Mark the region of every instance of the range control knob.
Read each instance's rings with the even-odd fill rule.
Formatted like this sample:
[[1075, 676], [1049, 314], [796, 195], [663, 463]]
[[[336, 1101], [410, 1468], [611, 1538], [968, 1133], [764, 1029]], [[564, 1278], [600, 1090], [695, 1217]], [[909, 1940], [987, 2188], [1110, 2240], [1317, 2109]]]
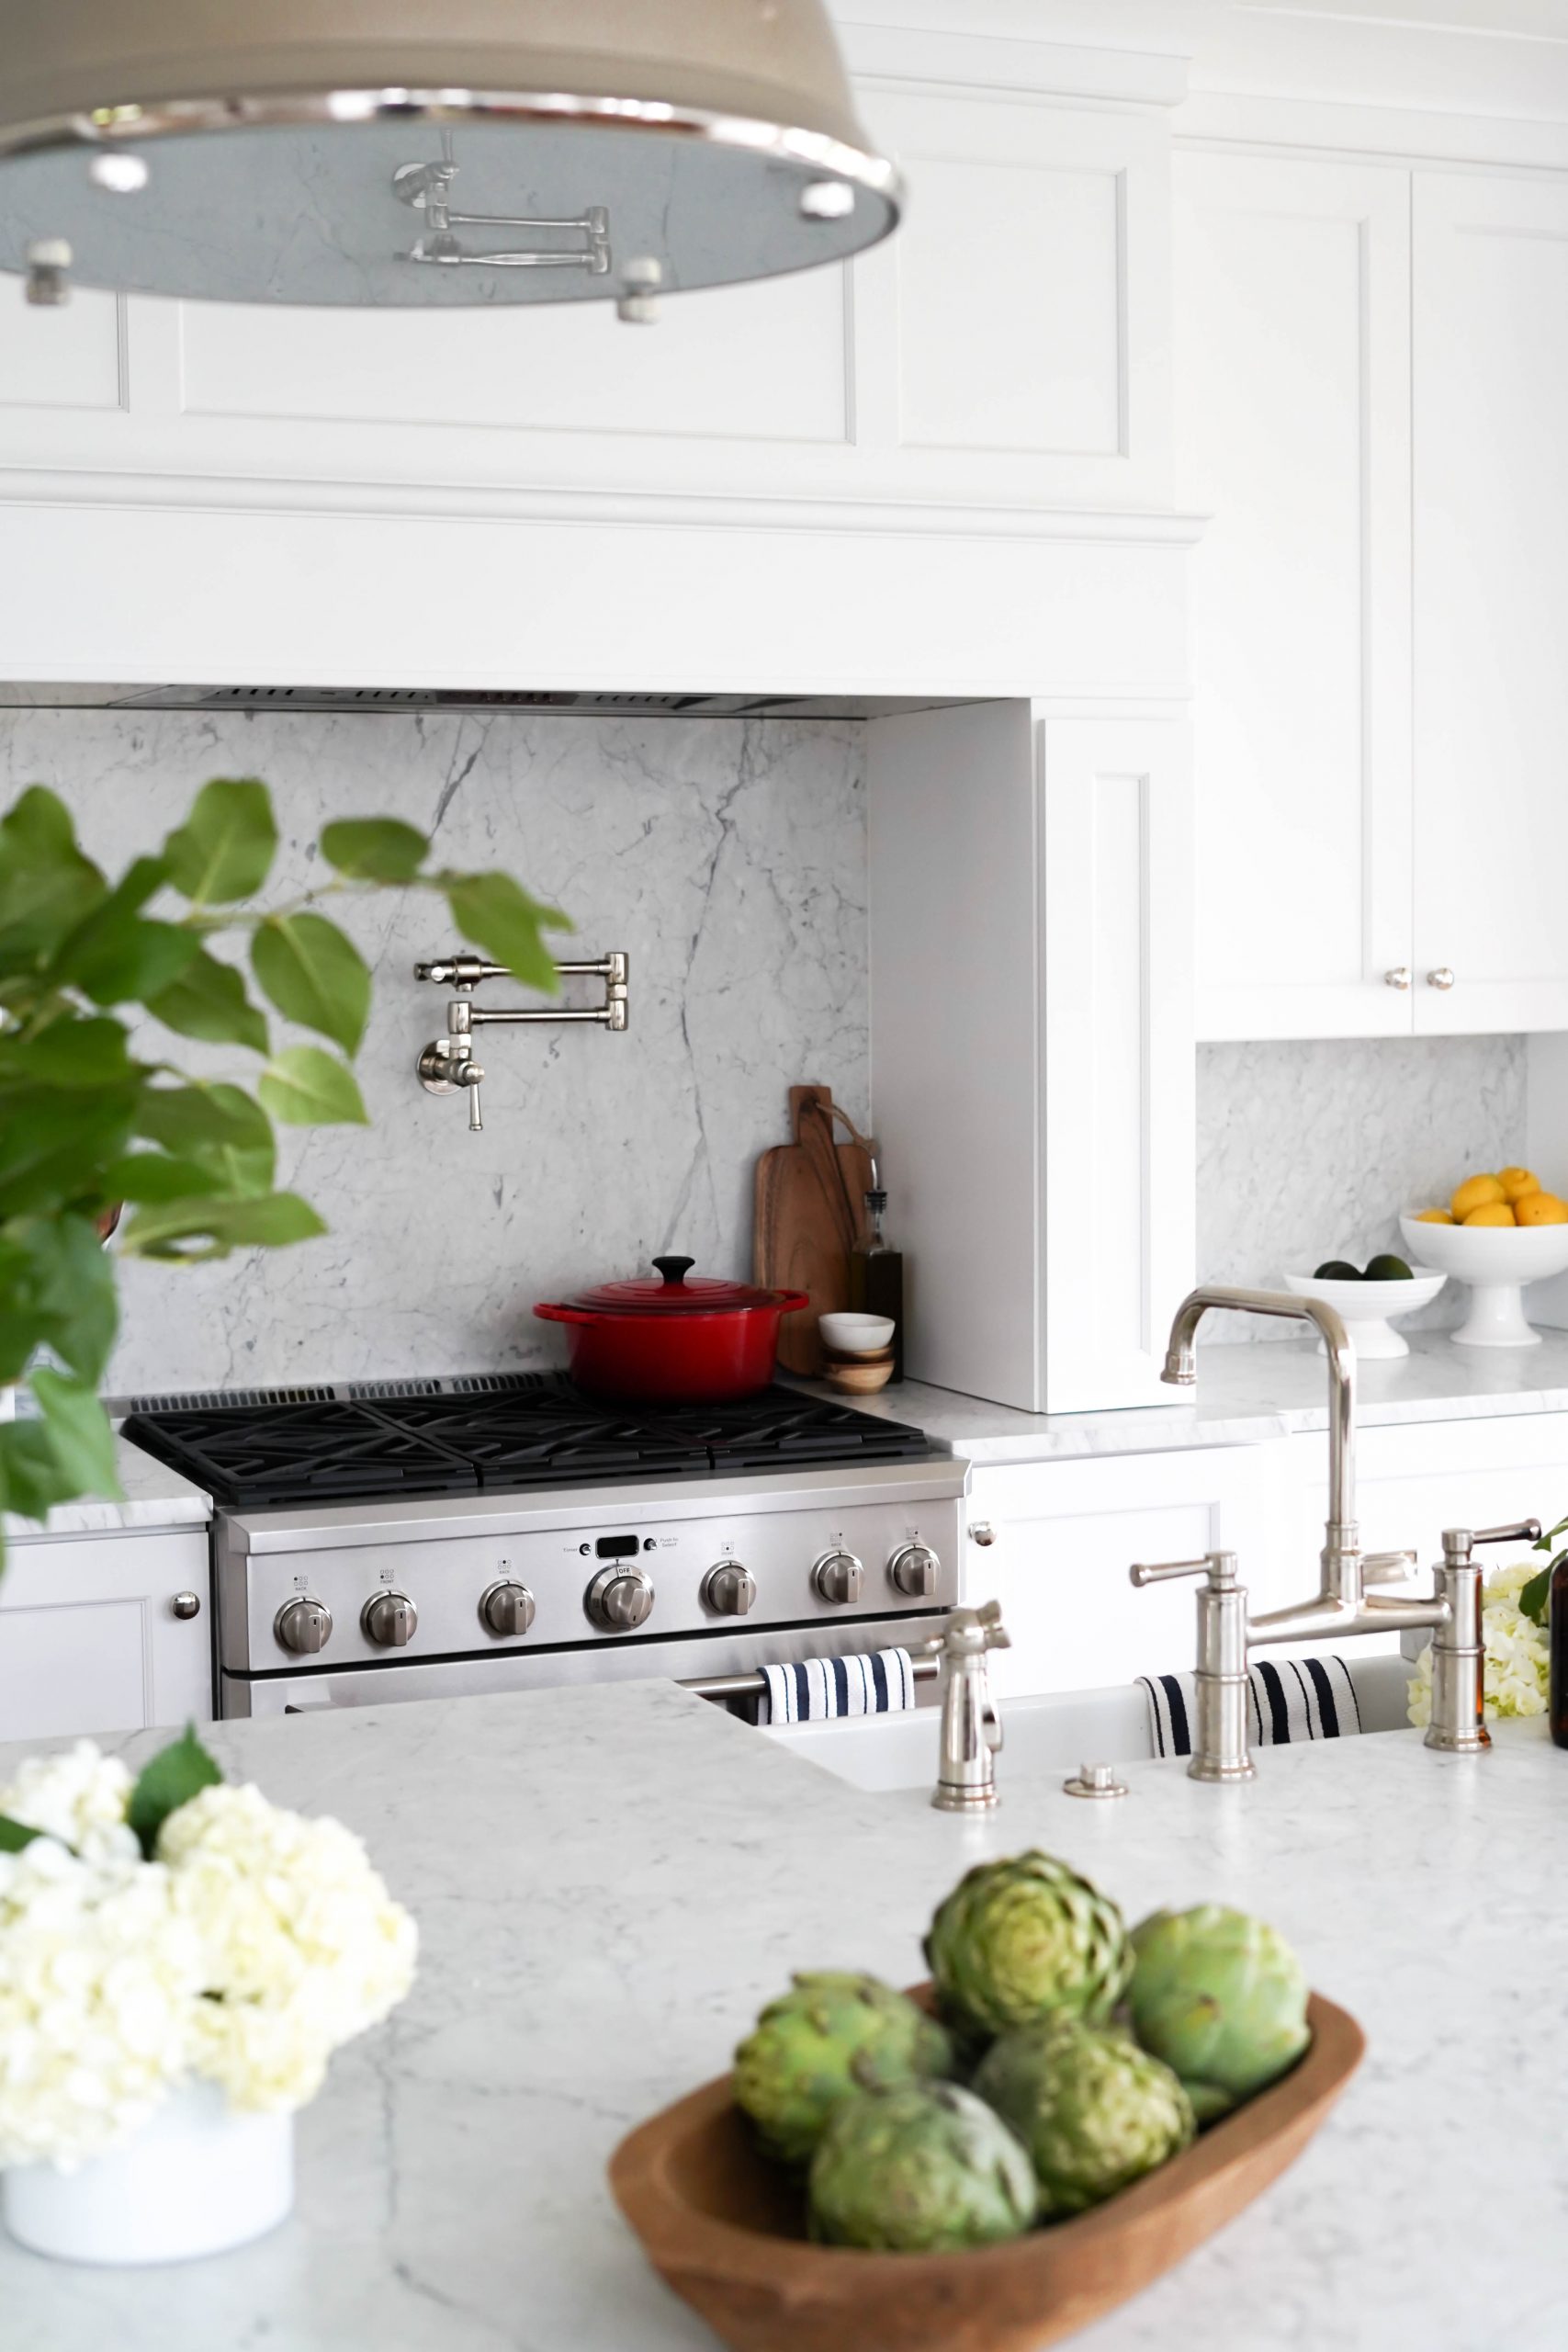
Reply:
[[304, 1655], [319, 1652], [324, 1647], [333, 1632], [333, 1623], [331, 1611], [324, 1603], [312, 1598], [300, 1597], [285, 1603], [275, 1620], [275, 1634], [281, 1645], [294, 1654]]
[[418, 1612], [413, 1600], [400, 1591], [386, 1589], [372, 1596], [362, 1611], [361, 1626], [366, 1637], [379, 1647], [400, 1647], [407, 1645], [417, 1629]]
[[938, 1557], [930, 1547], [917, 1541], [910, 1541], [896, 1549], [888, 1563], [889, 1578], [897, 1592], [911, 1598], [929, 1598], [934, 1593], [940, 1566]]
[[828, 1552], [816, 1562], [812, 1573], [812, 1582], [818, 1596], [832, 1606], [851, 1605], [859, 1601], [863, 1589], [864, 1572], [863, 1564], [854, 1555], [841, 1548]]
[[757, 1598], [756, 1583], [750, 1572], [739, 1562], [726, 1561], [714, 1566], [704, 1580], [701, 1596], [704, 1605], [710, 1611], [719, 1615], [743, 1616], [750, 1612]]
[[605, 1568], [592, 1581], [585, 1597], [585, 1607], [591, 1621], [610, 1633], [635, 1630], [646, 1623], [652, 1610], [655, 1597], [652, 1582], [639, 1568]]
[[525, 1585], [503, 1579], [491, 1585], [480, 1598], [479, 1611], [481, 1621], [491, 1632], [500, 1636], [519, 1637], [528, 1634], [536, 1615], [535, 1598]]

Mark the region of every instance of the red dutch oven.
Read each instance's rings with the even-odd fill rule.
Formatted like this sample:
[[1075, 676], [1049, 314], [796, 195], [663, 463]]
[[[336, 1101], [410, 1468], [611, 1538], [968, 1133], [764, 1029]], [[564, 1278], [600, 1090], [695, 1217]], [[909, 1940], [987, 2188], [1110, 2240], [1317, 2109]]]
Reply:
[[773, 1374], [781, 1318], [809, 1304], [807, 1293], [762, 1289], [714, 1278], [686, 1279], [694, 1260], [669, 1255], [652, 1261], [660, 1279], [643, 1277], [602, 1284], [562, 1302], [536, 1304], [536, 1316], [569, 1327], [570, 1376], [585, 1393], [607, 1398], [672, 1405], [719, 1403], [750, 1396], [767, 1386]]

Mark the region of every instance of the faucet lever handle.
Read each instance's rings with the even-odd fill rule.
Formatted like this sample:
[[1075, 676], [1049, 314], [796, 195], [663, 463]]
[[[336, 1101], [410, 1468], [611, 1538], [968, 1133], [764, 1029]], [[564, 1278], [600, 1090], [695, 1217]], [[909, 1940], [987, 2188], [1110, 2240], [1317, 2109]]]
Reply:
[[1362, 1584], [1367, 1586], [1397, 1583], [1404, 1581], [1408, 1572], [1417, 1565], [1417, 1554], [1413, 1548], [1364, 1555], [1361, 1561]]
[[1224, 1589], [1235, 1585], [1236, 1578], [1236, 1554], [1225, 1551], [1217, 1551], [1195, 1559], [1162, 1564], [1135, 1564], [1129, 1569], [1130, 1582], [1140, 1588], [1191, 1576], [1206, 1576], [1213, 1589]]
[[1539, 1542], [1541, 1531], [1539, 1520], [1530, 1518], [1514, 1523], [1492, 1529], [1476, 1532], [1471, 1540], [1477, 1544], [1521, 1541]]

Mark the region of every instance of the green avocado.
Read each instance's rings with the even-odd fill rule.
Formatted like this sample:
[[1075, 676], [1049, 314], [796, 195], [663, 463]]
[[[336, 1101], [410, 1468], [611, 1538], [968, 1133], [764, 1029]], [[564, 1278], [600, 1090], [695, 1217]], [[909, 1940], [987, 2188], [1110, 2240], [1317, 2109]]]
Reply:
[[1333, 1260], [1321, 1264], [1314, 1270], [1314, 1280], [1358, 1281], [1362, 1279], [1359, 1270], [1353, 1264], [1346, 1261]]
[[1411, 1267], [1394, 1253], [1381, 1253], [1369, 1261], [1363, 1279], [1370, 1281], [1414, 1280]]

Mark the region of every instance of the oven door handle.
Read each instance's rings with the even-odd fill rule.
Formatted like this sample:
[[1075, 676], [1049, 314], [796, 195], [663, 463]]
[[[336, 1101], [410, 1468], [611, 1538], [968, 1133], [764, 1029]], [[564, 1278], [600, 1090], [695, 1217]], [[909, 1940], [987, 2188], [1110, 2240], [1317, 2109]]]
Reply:
[[[720, 1702], [734, 1698], [756, 1697], [763, 1694], [767, 1687], [765, 1676], [760, 1671], [722, 1677], [679, 1679], [677, 1686], [705, 1699]], [[941, 1660], [934, 1658], [915, 1658], [911, 1662], [913, 1678], [918, 1682], [935, 1679], [941, 1672]]]

